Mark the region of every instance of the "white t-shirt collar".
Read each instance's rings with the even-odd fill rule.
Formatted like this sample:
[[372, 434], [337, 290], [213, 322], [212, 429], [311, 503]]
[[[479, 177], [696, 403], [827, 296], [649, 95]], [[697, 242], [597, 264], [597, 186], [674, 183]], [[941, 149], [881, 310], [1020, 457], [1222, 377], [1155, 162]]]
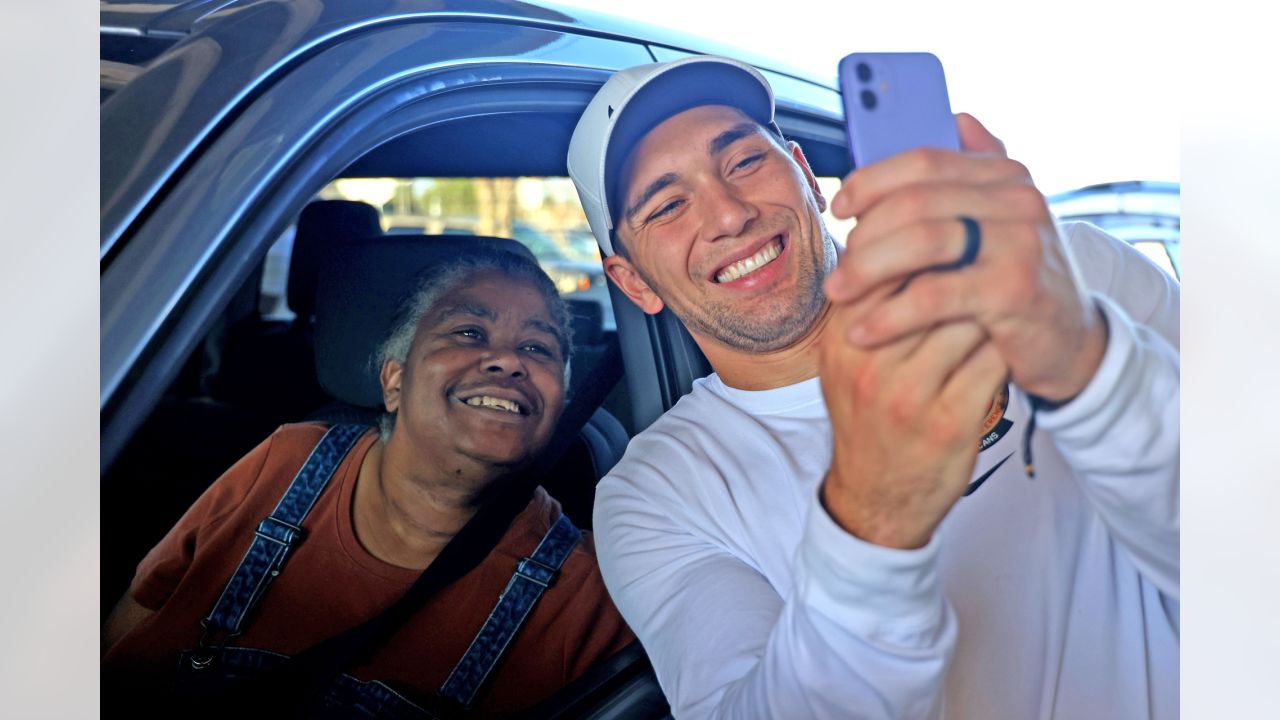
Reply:
[[711, 392], [719, 396], [745, 412], [756, 415], [787, 414], [792, 415], [810, 407], [818, 414], [825, 413], [819, 378], [815, 377], [793, 384], [766, 390], [744, 390], [727, 386], [715, 372], [705, 378], [695, 381], [695, 385], [702, 384]]

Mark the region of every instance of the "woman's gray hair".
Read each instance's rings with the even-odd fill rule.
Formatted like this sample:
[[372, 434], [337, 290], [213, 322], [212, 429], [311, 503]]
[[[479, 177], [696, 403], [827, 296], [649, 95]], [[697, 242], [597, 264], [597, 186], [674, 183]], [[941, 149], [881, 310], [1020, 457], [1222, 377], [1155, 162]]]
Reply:
[[[477, 248], [467, 254], [430, 267], [418, 275], [411, 290], [399, 304], [387, 334], [372, 358], [377, 374], [388, 359], [404, 366], [419, 324], [439, 299], [479, 272], [496, 271], [517, 279], [529, 280], [541, 294], [557, 330], [557, 336], [565, 362], [564, 383], [568, 386], [570, 375], [570, 359], [572, 352], [572, 335], [571, 316], [567, 306], [549, 277], [533, 260], [510, 251], [487, 248]], [[389, 440], [395, 425], [396, 413], [384, 411], [379, 420], [380, 439], [384, 442]]]

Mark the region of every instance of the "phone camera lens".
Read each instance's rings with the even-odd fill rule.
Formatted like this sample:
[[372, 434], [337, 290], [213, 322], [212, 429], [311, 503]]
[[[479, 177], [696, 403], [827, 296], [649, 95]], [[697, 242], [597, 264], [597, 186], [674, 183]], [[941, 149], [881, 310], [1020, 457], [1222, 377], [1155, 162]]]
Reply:
[[877, 96], [870, 90], [863, 90], [860, 94], [862, 104], [867, 111], [874, 110], [877, 104]]
[[855, 68], [857, 78], [864, 83], [870, 81], [872, 77], [872, 71], [869, 65], [864, 62], [858, 62]]

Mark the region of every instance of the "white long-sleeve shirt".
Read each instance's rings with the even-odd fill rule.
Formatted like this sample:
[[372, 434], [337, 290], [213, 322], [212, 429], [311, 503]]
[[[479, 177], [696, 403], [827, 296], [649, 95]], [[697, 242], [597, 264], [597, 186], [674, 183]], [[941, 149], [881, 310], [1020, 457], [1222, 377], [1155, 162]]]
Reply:
[[1109, 322], [1109, 342], [1101, 365], [1082, 394], [1059, 410], [1038, 413], [1032, 447], [1037, 476], [1026, 478], [1020, 448], [1029, 408], [1016, 388], [1004, 418], [1013, 424], [980, 454], [973, 477], [986, 479], [955, 505], [926, 548], [900, 551], [863, 542], [835, 524], [816, 499], [831, 457], [831, 429], [817, 379], [758, 393], [732, 389], [712, 374], [631, 443], [624, 457], [598, 487], [594, 523], [602, 574], [618, 606], [647, 649], [676, 718], [1080, 718], [1176, 717], [1178, 710], [1179, 371], [1177, 285], [1140, 254], [1088, 225], [1063, 225], [1062, 234]]

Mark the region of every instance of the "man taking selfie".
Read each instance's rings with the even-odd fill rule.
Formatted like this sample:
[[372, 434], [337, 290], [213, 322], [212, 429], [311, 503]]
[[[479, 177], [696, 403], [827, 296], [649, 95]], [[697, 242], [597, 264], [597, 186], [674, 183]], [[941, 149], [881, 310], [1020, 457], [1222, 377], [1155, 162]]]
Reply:
[[832, 200], [834, 214], [859, 220], [841, 249], [820, 220], [827, 204], [799, 146], [784, 139], [775, 124], [772, 91], [758, 71], [729, 59], [697, 57], [619, 71], [584, 111], [570, 144], [568, 164], [612, 280], [645, 313], [673, 310], [716, 371], [631, 443], [624, 458], [599, 485], [594, 518], [602, 574], [617, 605], [646, 648], [676, 717], [1093, 718], [1175, 717], [1178, 713], [1179, 577], [1178, 286], [1137, 252], [1089, 225], [1057, 226], [1023, 165], [1007, 158], [1001, 143], [970, 115], [956, 116], [963, 152], [913, 150], [855, 170]]

